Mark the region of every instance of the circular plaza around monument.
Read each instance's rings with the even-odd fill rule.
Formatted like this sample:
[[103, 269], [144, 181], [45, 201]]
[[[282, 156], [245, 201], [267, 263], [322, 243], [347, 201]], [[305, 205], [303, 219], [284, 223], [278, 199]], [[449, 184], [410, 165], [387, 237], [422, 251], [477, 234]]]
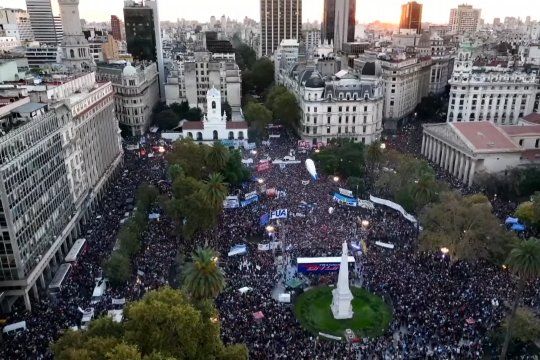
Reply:
[[303, 327], [315, 334], [321, 333], [343, 337], [346, 329], [350, 329], [359, 337], [377, 337], [383, 334], [388, 327], [392, 317], [392, 309], [382, 298], [367, 291], [361, 288], [351, 287], [350, 289], [354, 297], [352, 301], [352, 306], [354, 314], [352, 319], [338, 320], [334, 318], [331, 308], [333, 287], [324, 286], [320, 286], [308, 290], [299, 296], [296, 300], [294, 305], [295, 315]]

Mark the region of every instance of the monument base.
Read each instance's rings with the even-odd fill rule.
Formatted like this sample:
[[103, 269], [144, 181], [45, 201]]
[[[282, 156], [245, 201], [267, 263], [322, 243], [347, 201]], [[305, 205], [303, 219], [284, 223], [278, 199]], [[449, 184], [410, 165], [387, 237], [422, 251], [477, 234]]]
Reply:
[[340, 293], [338, 288], [332, 291], [333, 297], [331, 307], [332, 312], [335, 319], [349, 319], [353, 317], [353, 314], [351, 302], [353, 298], [353, 296], [349, 289], [349, 292]]

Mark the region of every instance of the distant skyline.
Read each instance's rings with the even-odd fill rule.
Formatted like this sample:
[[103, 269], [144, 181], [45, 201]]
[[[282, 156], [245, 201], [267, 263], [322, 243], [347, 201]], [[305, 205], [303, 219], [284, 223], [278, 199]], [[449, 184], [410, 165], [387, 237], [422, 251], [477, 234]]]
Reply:
[[[246, 16], [259, 21], [260, 15], [259, 4], [261, 0], [199, 0], [195, 1], [181, 0], [158, 0], [161, 20], [175, 21], [179, 19], [194, 20], [207, 23], [212, 15], [219, 19], [223, 14], [233, 19], [242, 20]], [[540, 15], [540, 1], [524, 0], [471, 0], [466, 3], [482, 10], [482, 18], [490, 24], [496, 16], [502, 19], [507, 16], [520, 17], [524, 20], [527, 16], [531, 16], [533, 20]], [[408, 1], [398, 0], [381, 0], [375, 1], [357, 0], [357, 10], [356, 19], [361, 23], [368, 23], [377, 20], [382, 22], [399, 23], [401, 5]], [[110, 15], [116, 15], [123, 19], [123, 0], [80, 0], [79, 6], [81, 17], [88, 22], [97, 21], [110, 21]], [[423, 4], [423, 16], [422, 21], [440, 24], [448, 23], [450, 10], [465, 2], [464, 0], [426, 0], [417, 2]], [[321, 21], [323, 9], [323, 0], [303, 0], [303, 22]], [[1, 6], [5, 7], [26, 8], [25, 0], [1, 0]], [[55, 8], [57, 0], [52, 0]]]

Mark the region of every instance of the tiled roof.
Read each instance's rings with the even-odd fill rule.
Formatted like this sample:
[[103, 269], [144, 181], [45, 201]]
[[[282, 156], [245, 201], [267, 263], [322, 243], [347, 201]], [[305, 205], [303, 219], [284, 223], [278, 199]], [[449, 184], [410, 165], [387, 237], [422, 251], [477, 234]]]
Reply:
[[182, 130], [204, 130], [204, 126], [202, 121], [186, 121], [182, 126]]
[[509, 136], [492, 123], [487, 121], [482, 121], [480, 122], [454, 122], [450, 124], [477, 150], [498, 151], [519, 150], [518, 146], [512, 142]]
[[248, 126], [247, 122], [243, 121], [234, 121], [236, 122], [228, 121], [230, 122], [226, 122], [226, 129], [231, 130], [237, 129], [238, 130], [247, 129], [248, 127]]
[[501, 126], [500, 128], [506, 133], [510, 136], [523, 135], [535, 135], [540, 136], [540, 125], [528, 125], [522, 126], [516, 125], [513, 125], [509, 126]]
[[534, 123], [539, 124], [540, 124], [540, 113], [532, 113], [523, 117], [523, 120]]

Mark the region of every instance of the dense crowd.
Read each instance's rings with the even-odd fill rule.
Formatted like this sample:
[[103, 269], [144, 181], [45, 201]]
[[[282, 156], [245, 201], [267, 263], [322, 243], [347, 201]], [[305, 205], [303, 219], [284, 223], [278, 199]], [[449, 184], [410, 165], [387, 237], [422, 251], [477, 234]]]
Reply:
[[[98, 315], [111, 308], [112, 299], [124, 298], [130, 301], [140, 298], [147, 291], [169, 283], [176, 275], [173, 270], [177, 253], [187, 254], [198, 246], [208, 245], [220, 253], [220, 263], [226, 275], [227, 286], [217, 300], [224, 343], [246, 343], [252, 359], [473, 359], [483, 358], [490, 331], [497, 327], [507, 310], [508, 301], [514, 294], [514, 284], [507, 272], [485, 262], [451, 262], [441, 254], [425, 254], [417, 251], [418, 228], [397, 212], [378, 206], [368, 209], [337, 204], [331, 195], [346, 184], [324, 176], [314, 181], [305, 169], [304, 162], [308, 155], [297, 150], [294, 139], [284, 132], [279, 132], [280, 138], [272, 138], [270, 144], [258, 146], [257, 151], [244, 151], [244, 159], [252, 158], [255, 164], [250, 166], [254, 178], [233, 192], [243, 194], [257, 190], [260, 200], [244, 207], [223, 210], [216, 228], [197, 234], [190, 242], [176, 235], [174, 223], [159, 208], [153, 209], [162, 215], [159, 222], [151, 221], [142, 237], [144, 244], [133, 262], [133, 277], [129, 283], [118, 289], [108, 289], [104, 298], [94, 306]], [[123, 173], [116, 181], [84, 230], [89, 245], [70, 275], [58, 299], [52, 303], [44, 293], [29, 314], [18, 308], [8, 317], [8, 323], [25, 319], [29, 330], [5, 338], [0, 351], [1, 359], [50, 359], [49, 345], [64, 329], [80, 325], [81, 314], [78, 308], [88, 309], [95, 278], [101, 275], [100, 263], [112, 252], [122, 217], [134, 207], [125, 199], [134, 198], [137, 186], [144, 181], [158, 186], [162, 194], [170, 195], [170, 185], [166, 180], [166, 162], [161, 156], [140, 158], [127, 150]], [[387, 331], [378, 338], [363, 338], [357, 346], [319, 338], [303, 329], [295, 318], [292, 305], [276, 301], [276, 289], [284, 289], [286, 280], [296, 276], [313, 285], [325, 281], [336, 282], [336, 274], [324, 277], [295, 275], [295, 259], [300, 256], [340, 256], [342, 242], [357, 243], [361, 240], [366, 244], [364, 251], [356, 256], [362, 263], [361, 275], [363, 286], [387, 300], [393, 306], [393, 319]], [[257, 172], [256, 165], [261, 159], [280, 159], [291, 154], [292, 149], [300, 162]], [[277, 209], [288, 209], [288, 218], [270, 221], [274, 231], [269, 232], [261, 222], [261, 216]], [[410, 143], [411, 134], [400, 134], [391, 143], [392, 147], [414, 149], [419, 145]], [[245, 255], [228, 256], [229, 249], [236, 244], [246, 244], [249, 251]], [[527, 304], [537, 307], [539, 303], [538, 292], [532, 290], [526, 297]], [[278, 249], [259, 251], [257, 244], [278, 242]], [[393, 249], [378, 247], [376, 240], [394, 245]], [[369, 225], [361, 227], [360, 220], [367, 220]], [[260, 311], [263, 318], [253, 317]], [[248, 286], [249, 292], [238, 291]], [[151, 144], [158, 139], [149, 138]]]

